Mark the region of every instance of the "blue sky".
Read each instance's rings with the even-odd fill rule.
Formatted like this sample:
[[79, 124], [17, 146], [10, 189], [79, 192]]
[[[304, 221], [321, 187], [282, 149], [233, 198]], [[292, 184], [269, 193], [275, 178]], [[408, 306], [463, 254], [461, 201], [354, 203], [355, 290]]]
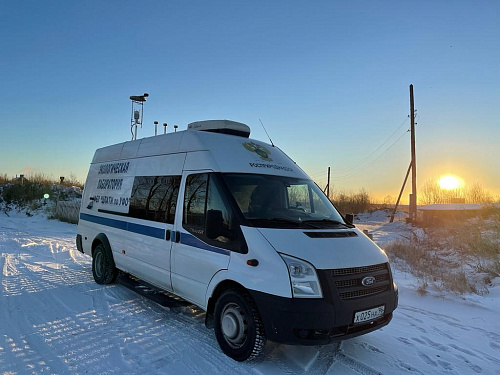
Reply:
[[142, 1], [21, 1], [0, 3], [2, 18], [0, 25], [2, 126], [0, 173], [12, 176], [34, 170], [55, 178], [72, 174], [83, 182], [95, 149], [130, 139], [130, 95], [150, 94], [144, 109], [144, 129], [139, 129], [138, 138], [154, 135], [153, 121], [166, 122], [184, 129], [189, 122], [207, 119], [230, 119], [250, 125], [253, 138], [266, 140], [260, 118], [275, 144], [284, 150], [323, 187], [328, 166], [332, 167], [332, 186], [338, 191], [357, 191], [363, 188], [377, 198], [398, 194], [410, 160], [409, 113], [409, 85], [413, 83], [417, 113], [417, 185], [447, 173], [456, 174], [468, 184], [479, 183], [487, 190], [500, 196], [500, 121], [495, 111], [500, 101], [500, 1], [318, 1], [314, 2], [294, 1]]

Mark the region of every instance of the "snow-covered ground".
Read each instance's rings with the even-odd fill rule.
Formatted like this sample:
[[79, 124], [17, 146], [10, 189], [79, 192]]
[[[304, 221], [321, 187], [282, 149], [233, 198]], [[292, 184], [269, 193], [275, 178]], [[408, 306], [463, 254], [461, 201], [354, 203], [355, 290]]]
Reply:
[[[1, 285], [0, 310], [0, 374], [302, 374], [500, 374], [500, 286], [493, 287], [487, 296], [468, 295], [463, 297], [447, 294], [419, 296], [416, 291], [417, 282], [411, 275], [393, 268], [394, 277], [399, 286], [400, 304], [391, 323], [383, 329], [342, 343], [318, 348], [292, 347], [268, 343], [264, 356], [257, 361], [238, 364], [220, 352], [212, 330], [206, 329], [203, 323], [203, 313], [192, 306], [175, 304], [167, 308], [135, 292], [121, 282], [107, 286], [95, 285], [91, 271], [91, 259], [77, 251], [74, 242], [77, 226], [46, 219], [39, 215], [28, 217], [23, 214], [11, 213], [9, 217], [0, 212]], [[361, 217], [356, 224], [374, 234], [374, 240], [382, 245], [408, 232], [408, 227], [401, 221], [388, 224], [385, 215]]]

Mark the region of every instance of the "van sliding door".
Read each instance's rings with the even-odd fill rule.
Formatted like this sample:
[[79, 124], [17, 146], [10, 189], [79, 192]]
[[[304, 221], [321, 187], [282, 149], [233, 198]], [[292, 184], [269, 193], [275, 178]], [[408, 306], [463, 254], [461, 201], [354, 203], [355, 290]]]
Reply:
[[128, 271], [143, 279], [168, 290], [172, 290], [171, 284], [170, 271], [171, 248], [172, 244], [170, 233], [172, 232], [181, 179], [180, 176], [135, 176], [130, 201], [128, 230], [129, 236], [129, 244], [126, 255], [129, 259]]

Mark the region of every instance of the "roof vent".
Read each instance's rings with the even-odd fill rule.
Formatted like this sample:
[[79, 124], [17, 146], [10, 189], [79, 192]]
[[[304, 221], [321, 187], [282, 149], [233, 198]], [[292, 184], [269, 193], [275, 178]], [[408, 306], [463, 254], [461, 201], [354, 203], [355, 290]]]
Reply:
[[250, 132], [250, 127], [242, 123], [237, 122], [228, 120], [207, 120], [205, 121], [201, 121], [190, 123], [187, 128], [189, 130], [203, 131], [234, 135], [246, 138], [249, 138]]

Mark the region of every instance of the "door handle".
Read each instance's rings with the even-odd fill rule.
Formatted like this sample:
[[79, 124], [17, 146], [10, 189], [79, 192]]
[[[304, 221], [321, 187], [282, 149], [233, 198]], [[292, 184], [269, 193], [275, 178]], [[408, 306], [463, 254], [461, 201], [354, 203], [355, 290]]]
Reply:
[[166, 241], [170, 241], [171, 239], [171, 230], [166, 230], [165, 239]]
[[179, 231], [176, 231], [175, 234], [175, 241], [176, 243], [180, 242], [180, 237], [181, 235]]

